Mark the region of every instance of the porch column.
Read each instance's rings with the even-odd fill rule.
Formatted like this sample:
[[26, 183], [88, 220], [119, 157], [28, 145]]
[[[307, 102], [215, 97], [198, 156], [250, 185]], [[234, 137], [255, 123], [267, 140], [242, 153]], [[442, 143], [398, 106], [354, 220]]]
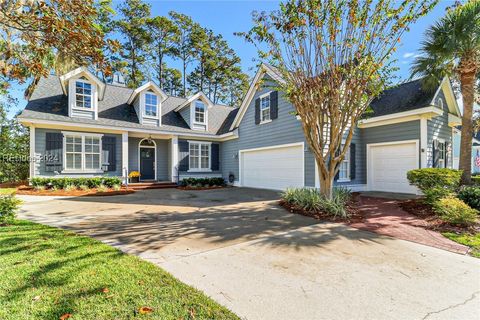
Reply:
[[428, 135], [427, 118], [422, 117], [420, 120], [420, 168], [427, 168], [427, 157], [428, 143], [427, 138], [428, 140], [427, 133]]
[[172, 182], [178, 182], [177, 180], [178, 176], [177, 174], [179, 158], [178, 141], [178, 136], [173, 136], [170, 142], [171, 143], [170, 166], [171, 166], [169, 175], [171, 179]]
[[35, 156], [35, 128], [32, 124], [32, 126], [30, 126], [30, 134], [29, 157], [30, 155], [29, 163], [30, 167], [29, 165], [30, 175], [29, 173], [30, 178], [34, 178], [35, 176], [35, 172], [36, 162], [37, 160]]
[[122, 135], [122, 176], [124, 179], [124, 183], [128, 183], [128, 176], [129, 172], [128, 167], [128, 160], [129, 162], [128, 155], [128, 132], [123, 132]]

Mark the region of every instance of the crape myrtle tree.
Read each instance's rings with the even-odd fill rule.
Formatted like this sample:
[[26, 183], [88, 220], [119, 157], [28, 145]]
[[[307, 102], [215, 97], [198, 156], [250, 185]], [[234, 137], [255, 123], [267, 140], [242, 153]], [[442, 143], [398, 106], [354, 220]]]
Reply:
[[427, 30], [425, 35], [425, 39], [422, 43], [421, 54], [416, 60], [412, 68], [413, 74], [419, 74], [425, 76], [424, 83], [427, 88], [431, 88], [437, 85], [446, 75], [454, 78], [460, 85], [459, 90], [463, 99], [462, 131], [460, 149], [459, 169], [463, 170], [462, 183], [467, 184], [471, 183], [472, 141], [475, 126], [474, 107], [475, 99], [479, 100], [480, 63], [480, 0], [471, 0], [464, 4], [457, 5], [450, 9], [445, 16]]
[[290, 0], [280, 4], [280, 9], [270, 13], [253, 13], [253, 26], [248, 32], [240, 33], [248, 41], [254, 43], [259, 51], [260, 57], [275, 66], [282, 79], [277, 85], [294, 107], [300, 119], [307, 142], [316, 159], [319, 171], [320, 191], [327, 198], [332, 198], [333, 182], [352, 140], [356, 124], [368, 108], [370, 102], [386, 88], [389, 77], [394, 69], [390, 59], [403, 34], [407, 31], [410, 25], [433, 8], [437, 1], [406, 0], [402, 1], [386, 0], [373, 1], [343, 0]]

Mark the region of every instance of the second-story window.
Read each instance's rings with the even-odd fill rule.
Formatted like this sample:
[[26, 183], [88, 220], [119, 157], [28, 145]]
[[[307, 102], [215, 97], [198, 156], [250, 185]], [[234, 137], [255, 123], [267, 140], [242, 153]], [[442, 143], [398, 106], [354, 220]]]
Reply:
[[262, 97], [260, 100], [260, 110], [261, 122], [267, 122], [271, 120], [270, 113], [270, 95], [269, 95]]
[[75, 107], [79, 108], [90, 109], [92, 108], [92, 85], [89, 83], [81, 80], [77, 80], [75, 84], [75, 95], [76, 93]]
[[158, 113], [158, 99], [157, 95], [156, 95], [152, 93], [146, 93], [145, 96], [145, 115], [148, 116], [153, 117], [157, 117]]
[[196, 123], [205, 123], [205, 104], [201, 101], [196, 101], [195, 104], [195, 113], [194, 118]]

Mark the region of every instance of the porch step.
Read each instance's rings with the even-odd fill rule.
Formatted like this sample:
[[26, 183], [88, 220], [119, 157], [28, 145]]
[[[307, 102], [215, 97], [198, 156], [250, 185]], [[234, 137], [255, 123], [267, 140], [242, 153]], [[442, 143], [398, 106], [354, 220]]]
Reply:
[[142, 182], [140, 183], [130, 183], [129, 182], [128, 187], [134, 190], [159, 189], [166, 188], [176, 188], [178, 184], [171, 182]]

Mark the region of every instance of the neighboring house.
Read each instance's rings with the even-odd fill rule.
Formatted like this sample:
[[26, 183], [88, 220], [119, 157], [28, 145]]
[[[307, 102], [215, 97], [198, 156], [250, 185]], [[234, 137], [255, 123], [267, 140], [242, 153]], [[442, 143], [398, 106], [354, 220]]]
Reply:
[[[31, 177], [125, 175], [134, 170], [140, 171], [142, 180], [158, 180], [177, 181], [187, 177], [221, 176], [239, 186], [282, 190], [288, 187], [318, 187], [317, 166], [305, 140], [300, 121], [295, 115], [293, 106], [274, 87], [275, 81], [282, 81], [272, 66], [261, 65], [240, 107], [236, 108], [214, 104], [201, 92], [186, 99], [168, 96], [151, 81], [136, 90], [101, 82], [84, 68], [77, 69], [61, 77], [51, 76], [41, 79], [29, 102], [19, 118], [22, 123], [31, 128], [31, 155], [40, 160], [31, 165]], [[417, 191], [407, 183], [406, 171], [421, 167], [452, 167], [452, 129], [460, 123], [460, 114], [448, 79], [444, 79], [436, 92], [427, 93], [422, 90], [419, 79], [385, 91], [372, 105], [373, 113], [359, 123], [350, 149], [342, 165], [335, 183], [356, 190], [375, 190], [412, 193]]]
[[[472, 173], [480, 173], [480, 131], [472, 137]], [[460, 146], [461, 134], [460, 128], [456, 128], [454, 136], [454, 164], [453, 168], [458, 169], [459, 167]]]

